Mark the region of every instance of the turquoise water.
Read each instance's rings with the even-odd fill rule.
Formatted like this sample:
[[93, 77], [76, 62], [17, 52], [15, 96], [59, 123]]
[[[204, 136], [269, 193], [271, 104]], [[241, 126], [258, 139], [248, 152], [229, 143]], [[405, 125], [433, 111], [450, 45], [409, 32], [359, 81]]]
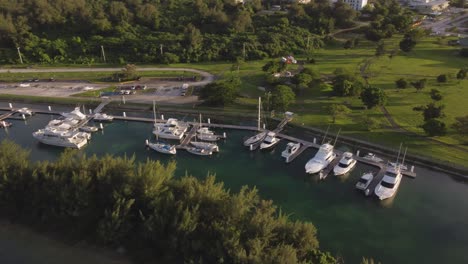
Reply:
[[[82, 150], [86, 153], [101, 155], [108, 153], [119, 155], [136, 155], [137, 160], [156, 159], [163, 161], [176, 160], [178, 165], [176, 176], [182, 176], [187, 173], [200, 178], [205, 177], [208, 172], [216, 174], [219, 181], [223, 181], [226, 187], [237, 192], [242, 185], [256, 186], [263, 198], [272, 200], [294, 219], [312, 221], [318, 230], [318, 235], [322, 248], [343, 257], [346, 263], [358, 263], [362, 256], [371, 257], [385, 264], [394, 263], [468, 263], [468, 258], [465, 253], [468, 249], [468, 187], [466, 183], [459, 182], [447, 175], [421, 168], [416, 168], [418, 175], [417, 179], [404, 178], [397, 195], [393, 200], [381, 202], [365, 196], [354, 189], [354, 185], [361, 174], [375, 168], [359, 164], [348, 177], [342, 178], [330, 176], [323, 182], [305, 174], [304, 166], [308, 159], [317, 151], [311, 148], [290, 164], [285, 164], [280, 155], [287, 142], [283, 141], [272, 151], [257, 151], [251, 152], [242, 146], [241, 141], [250, 132], [227, 130], [228, 139], [220, 143], [221, 152], [209, 157], [199, 157], [180, 150], [176, 156], [167, 156], [144, 148], [145, 139], [151, 138], [152, 124], [146, 123], [117, 121], [106, 125], [104, 131], [94, 134], [91, 143]], [[14, 127], [6, 131], [0, 129], [0, 139], [9, 138], [30, 150], [34, 160], [55, 159], [64, 149], [39, 144], [31, 135], [32, 132], [45, 126], [52, 117], [48, 115], [37, 115], [26, 121], [14, 120]], [[336, 146], [342, 150], [349, 149], [345, 146]]]

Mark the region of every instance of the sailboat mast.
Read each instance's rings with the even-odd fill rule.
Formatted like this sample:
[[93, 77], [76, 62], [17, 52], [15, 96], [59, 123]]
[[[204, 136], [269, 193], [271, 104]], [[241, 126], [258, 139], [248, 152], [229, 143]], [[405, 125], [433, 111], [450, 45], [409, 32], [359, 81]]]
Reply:
[[402, 146], [402, 143], [400, 143], [400, 145], [397, 158], [396, 162], [397, 166], [398, 164], [399, 159]]
[[402, 166], [404, 166], [405, 159], [407, 151], [408, 146], [407, 148], [406, 146], [405, 150], [402, 162]]
[[154, 123], [156, 123], [156, 113], [155, 106], [155, 102], [153, 99], [153, 111]]
[[337, 141], [337, 139], [341, 131], [341, 128], [340, 128], [336, 136], [333, 146], [335, 146]]
[[258, 108], [258, 117], [257, 124], [257, 128], [258, 132], [260, 130], [261, 114], [261, 97], [259, 97]]

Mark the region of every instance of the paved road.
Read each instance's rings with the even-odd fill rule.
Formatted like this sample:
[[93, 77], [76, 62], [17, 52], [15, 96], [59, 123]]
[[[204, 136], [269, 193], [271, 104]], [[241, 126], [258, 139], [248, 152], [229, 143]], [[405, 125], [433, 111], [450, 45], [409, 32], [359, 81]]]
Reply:
[[440, 34], [445, 33], [447, 29], [459, 24], [461, 22], [468, 18], [468, 13], [461, 15], [459, 15], [453, 18], [451, 17], [452, 15], [451, 14], [447, 14], [448, 17], [445, 17], [440, 20], [433, 22], [426, 22], [421, 25], [422, 28], [428, 29], [432, 29], [433, 32]]
[[[120, 72], [123, 68], [116, 67], [114, 68], [40, 68], [36, 69], [32, 68], [28, 69], [0, 69], [0, 73], [4, 73], [8, 72], [13, 73], [37, 73], [48, 72], [52, 73], [61, 72]], [[199, 74], [204, 78], [200, 81], [196, 82], [191, 82], [191, 85], [196, 86], [201, 86], [205, 85], [214, 81], [214, 77], [211, 73], [195, 69], [185, 68], [172, 68], [162, 67], [164, 68], [156, 67], [140, 67], [135, 70], [140, 71], [174, 71], [191, 72]]]

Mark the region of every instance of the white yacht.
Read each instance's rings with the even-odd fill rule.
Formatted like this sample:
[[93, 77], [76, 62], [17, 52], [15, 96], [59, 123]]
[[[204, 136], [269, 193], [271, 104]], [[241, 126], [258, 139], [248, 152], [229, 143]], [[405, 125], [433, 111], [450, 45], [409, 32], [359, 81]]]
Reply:
[[197, 136], [198, 139], [205, 141], [213, 142], [218, 140], [221, 138], [217, 135], [213, 134], [202, 133], [198, 133]]
[[265, 132], [261, 132], [255, 135], [250, 137], [244, 141], [244, 146], [247, 146], [254, 145], [264, 140], [267, 134], [267, 131], [263, 131]]
[[353, 157], [353, 154], [349, 152], [345, 152], [342, 157], [338, 164], [334, 167], [334, 174], [337, 176], [342, 175], [347, 173], [352, 169], [354, 168], [357, 162]]
[[74, 128], [79, 122], [79, 120], [68, 117], [70, 118], [60, 119], [54, 119], [50, 121], [49, 122], [46, 126], [46, 128], [59, 130], [62, 131], [68, 131], [74, 129]]
[[260, 146], [260, 149], [266, 149], [271, 148], [277, 144], [279, 143], [280, 139], [276, 137], [276, 133], [270, 131], [262, 142]]
[[369, 173], [364, 173], [360, 178], [358, 182], [355, 184], [356, 188], [360, 190], [365, 191], [372, 181], [374, 177], [373, 173], [371, 172], [367, 172]]
[[166, 139], [176, 139], [180, 140], [184, 136], [184, 132], [174, 127], [168, 127], [164, 128], [162, 127], [158, 127], [153, 130], [153, 134], [158, 137]]
[[313, 158], [308, 161], [305, 166], [306, 173], [314, 174], [319, 172], [328, 166], [331, 161], [336, 158], [336, 155], [333, 150], [335, 148], [330, 144], [326, 143], [322, 145], [321, 146], [318, 151]]
[[154, 128], [157, 129], [174, 128], [179, 130], [180, 131], [185, 132], [188, 130], [189, 124], [185, 123], [186, 122], [181, 122], [174, 118], [170, 118], [164, 123], [154, 123]]
[[148, 142], [147, 144], [149, 148], [150, 148], [158, 152], [166, 154], [172, 154], [172, 155], [176, 154], [176, 149], [174, 145], [172, 145], [160, 142], [152, 143]]
[[98, 130], [98, 128], [94, 126], [83, 126], [79, 128], [80, 131], [87, 132], [97, 132]]
[[196, 142], [193, 141], [189, 143], [196, 148], [201, 148], [209, 150], [213, 152], [219, 152], [219, 146], [217, 144], [205, 142]]
[[379, 163], [383, 162], [383, 159], [382, 159], [378, 157], [374, 154], [373, 153], [369, 153], [362, 158], [365, 159], [375, 162]]
[[197, 132], [197, 133], [204, 134], [213, 134], [215, 133], [208, 128], [206, 127], [202, 127], [198, 129]]
[[281, 155], [288, 160], [288, 158], [298, 151], [300, 149], [301, 145], [301, 143], [297, 143], [289, 142], [286, 147], [286, 148], [282, 153]]
[[96, 113], [95, 115], [94, 113], [93, 119], [94, 121], [109, 122], [113, 121], [114, 117], [112, 115], [108, 115], [104, 113]]
[[187, 148], [187, 150], [188, 152], [196, 155], [207, 156], [212, 155], [213, 152], [210, 150], [209, 150], [202, 148], [192, 147]]
[[62, 112], [61, 115], [67, 118], [77, 119], [78, 120], [82, 120], [86, 119], [86, 115], [84, 114], [80, 111], [80, 107], [76, 107], [73, 111], [69, 112]]
[[32, 114], [33, 114], [31, 110], [25, 107], [17, 110], [18, 113], [23, 115], [32, 116]]
[[82, 132], [68, 132], [60, 131], [52, 129], [40, 129], [33, 133], [33, 137], [42, 143], [55, 146], [75, 148], [79, 149], [86, 145], [88, 141], [87, 137], [83, 136]]
[[401, 169], [398, 163], [396, 166], [392, 166], [390, 163], [387, 167], [386, 171], [383, 178], [380, 182], [376, 187], [375, 189], [375, 193], [381, 201], [385, 199], [390, 198], [395, 195], [396, 191], [397, 191], [402, 179], [402, 176]]

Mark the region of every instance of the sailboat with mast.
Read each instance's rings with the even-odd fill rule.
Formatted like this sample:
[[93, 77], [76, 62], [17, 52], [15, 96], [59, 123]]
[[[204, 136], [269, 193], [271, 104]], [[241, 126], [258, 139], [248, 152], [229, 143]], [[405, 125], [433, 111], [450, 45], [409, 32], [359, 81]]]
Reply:
[[[155, 133], [156, 137], [156, 142], [152, 143], [148, 141], [146, 143], [147, 146], [152, 149], [158, 152], [165, 154], [172, 154], [172, 155], [176, 154], [176, 149], [175, 145], [168, 144], [163, 142], [160, 142], [158, 139], [158, 133]], [[155, 125], [156, 123], [155, 103], [155, 102], [153, 100], [153, 111], [154, 119]]]
[[267, 135], [267, 131], [261, 131], [260, 126], [261, 120], [261, 97], [259, 97], [258, 106], [258, 112], [257, 127], [257, 131], [260, 131], [260, 132], [250, 137], [244, 141], [244, 146], [248, 146], [257, 144], [262, 141], [264, 140]]

